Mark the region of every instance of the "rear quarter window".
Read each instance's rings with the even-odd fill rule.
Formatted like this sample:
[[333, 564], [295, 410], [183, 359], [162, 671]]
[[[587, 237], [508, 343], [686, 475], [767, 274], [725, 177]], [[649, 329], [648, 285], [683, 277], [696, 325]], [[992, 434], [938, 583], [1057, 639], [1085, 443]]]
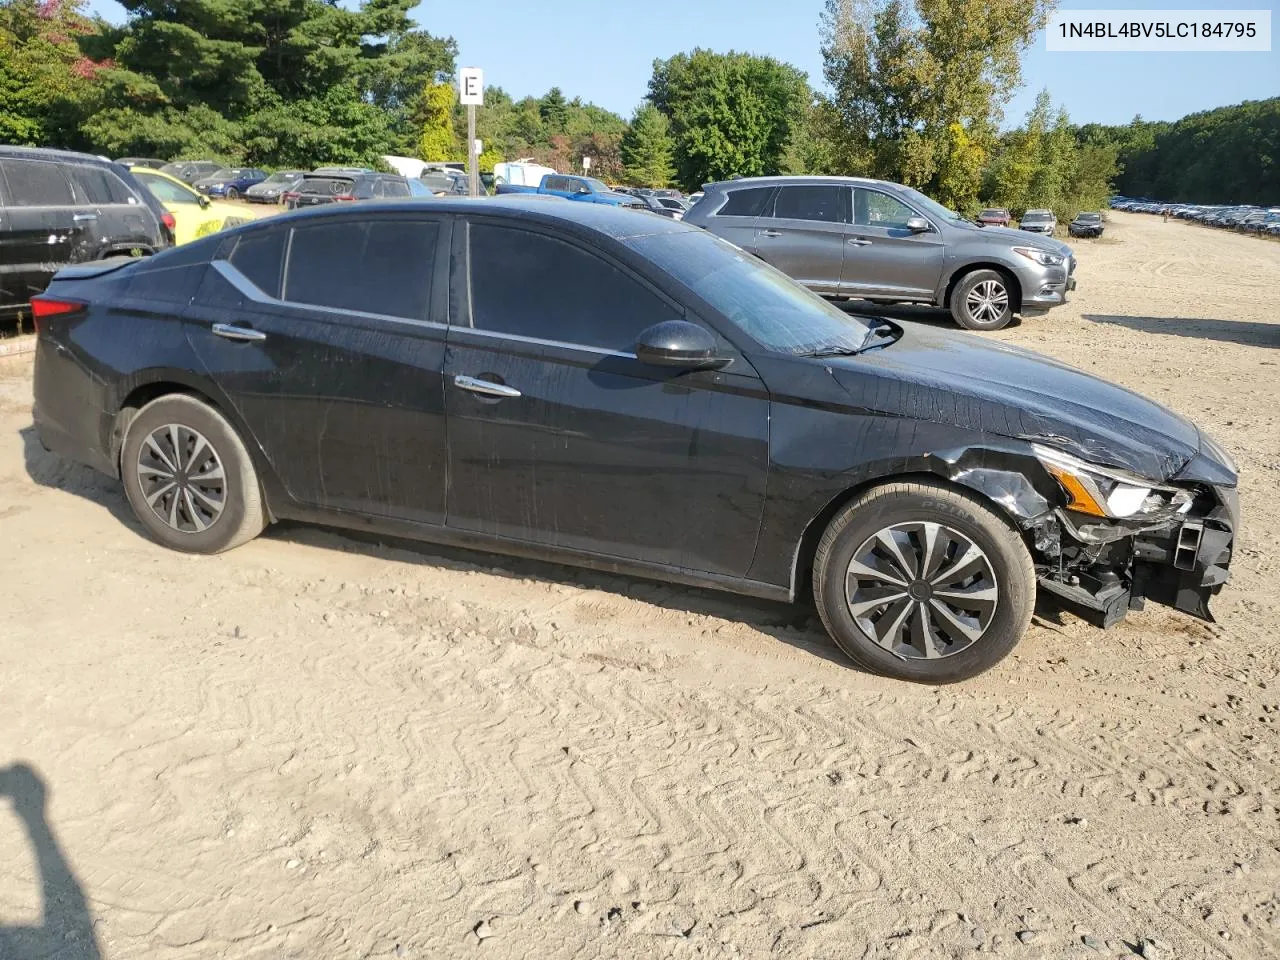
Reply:
[[256, 231], [240, 236], [229, 258], [231, 265], [264, 293], [273, 298], [279, 298], [285, 246], [288, 231], [284, 229], [268, 229], [263, 231]]
[[762, 215], [774, 188], [770, 187], [761, 187], [736, 190], [729, 192], [728, 199], [716, 216], [725, 216], [758, 217]]
[[134, 193], [117, 174], [106, 168], [88, 165], [74, 165], [67, 168], [75, 187], [83, 202], [95, 204], [135, 204], [139, 202]]

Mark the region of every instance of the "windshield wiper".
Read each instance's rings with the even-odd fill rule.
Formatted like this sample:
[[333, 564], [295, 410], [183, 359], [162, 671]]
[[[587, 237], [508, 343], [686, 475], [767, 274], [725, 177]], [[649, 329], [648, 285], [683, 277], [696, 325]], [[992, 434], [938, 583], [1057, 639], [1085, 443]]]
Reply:
[[818, 358], [844, 356], [852, 356], [858, 354], [864, 348], [860, 347], [839, 346], [817, 348], [817, 349], [799, 354], [799, 356], [807, 358]]

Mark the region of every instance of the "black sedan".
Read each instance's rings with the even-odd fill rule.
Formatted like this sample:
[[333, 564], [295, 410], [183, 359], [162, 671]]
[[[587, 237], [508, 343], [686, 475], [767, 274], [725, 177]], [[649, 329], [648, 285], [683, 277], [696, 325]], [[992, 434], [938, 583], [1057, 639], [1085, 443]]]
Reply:
[[1149, 599], [1209, 619], [1208, 600], [1226, 581], [1237, 517], [1236, 472], [1229, 458], [1189, 422], [1145, 398], [1026, 351], [931, 327], [851, 317], [727, 242], [695, 227], [603, 206], [516, 197], [494, 200], [424, 200], [326, 208], [265, 220], [143, 260], [68, 267], [36, 303], [35, 425], [45, 447], [119, 477], [142, 527], [162, 545], [211, 554], [245, 543], [277, 519], [361, 528], [791, 601], [810, 591], [830, 635], [860, 667], [931, 684], [967, 678], [999, 662], [1025, 633], [1037, 592], [1104, 626]]

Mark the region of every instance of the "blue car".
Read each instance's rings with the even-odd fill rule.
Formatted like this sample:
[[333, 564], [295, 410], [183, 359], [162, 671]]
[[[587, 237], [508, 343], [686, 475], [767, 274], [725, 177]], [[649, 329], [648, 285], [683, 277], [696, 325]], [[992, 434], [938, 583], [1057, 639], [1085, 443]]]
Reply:
[[551, 195], [571, 200], [630, 208], [644, 209], [646, 205], [636, 197], [610, 190], [602, 181], [594, 178], [555, 174], [545, 175], [538, 187], [509, 184], [499, 184], [496, 189], [497, 194], [508, 194], [517, 193]]
[[212, 175], [195, 181], [192, 186], [205, 195], [233, 200], [238, 199], [251, 187], [266, 180], [268, 176], [265, 171], [255, 168], [222, 168]]

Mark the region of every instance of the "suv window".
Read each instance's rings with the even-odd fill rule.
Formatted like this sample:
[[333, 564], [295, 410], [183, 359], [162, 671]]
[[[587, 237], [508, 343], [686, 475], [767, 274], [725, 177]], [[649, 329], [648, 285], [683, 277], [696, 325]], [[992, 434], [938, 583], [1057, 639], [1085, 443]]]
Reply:
[[914, 210], [898, 199], [888, 194], [873, 190], [858, 188], [856, 192], [855, 202], [856, 212], [855, 221], [856, 225], [878, 227], [890, 229], [907, 229], [907, 220], [918, 215]]
[[282, 298], [291, 302], [419, 320], [426, 319], [438, 231], [436, 221], [390, 219], [366, 221], [348, 220], [317, 222], [293, 228]]
[[139, 201], [125, 183], [112, 170], [95, 166], [77, 164], [66, 167], [77, 190], [85, 202], [95, 204], [135, 204]]
[[70, 184], [60, 164], [55, 162], [12, 158], [0, 161], [0, 169], [7, 184], [6, 203], [11, 206], [69, 206], [75, 203]]
[[282, 266], [287, 230], [278, 228], [252, 232], [239, 238], [228, 262], [264, 293], [277, 299], [280, 295]]
[[731, 191], [725, 204], [716, 216], [731, 216], [758, 217], [762, 215], [774, 188], [770, 187], [757, 187]]
[[472, 224], [469, 233], [472, 323], [478, 329], [630, 353], [641, 331], [666, 320], [680, 319], [680, 314], [644, 285], [605, 260], [574, 245], [537, 233], [485, 224]]
[[778, 219], [791, 219], [822, 222], [845, 223], [849, 222], [848, 200], [849, 188], [836, 185], [797, 186], [781, 187], [774, 205], [773, 218]]
[[383, 196], [390, 198], [411, 196], [407, 183], [402, 181], [390, 179], [383, 182]]

